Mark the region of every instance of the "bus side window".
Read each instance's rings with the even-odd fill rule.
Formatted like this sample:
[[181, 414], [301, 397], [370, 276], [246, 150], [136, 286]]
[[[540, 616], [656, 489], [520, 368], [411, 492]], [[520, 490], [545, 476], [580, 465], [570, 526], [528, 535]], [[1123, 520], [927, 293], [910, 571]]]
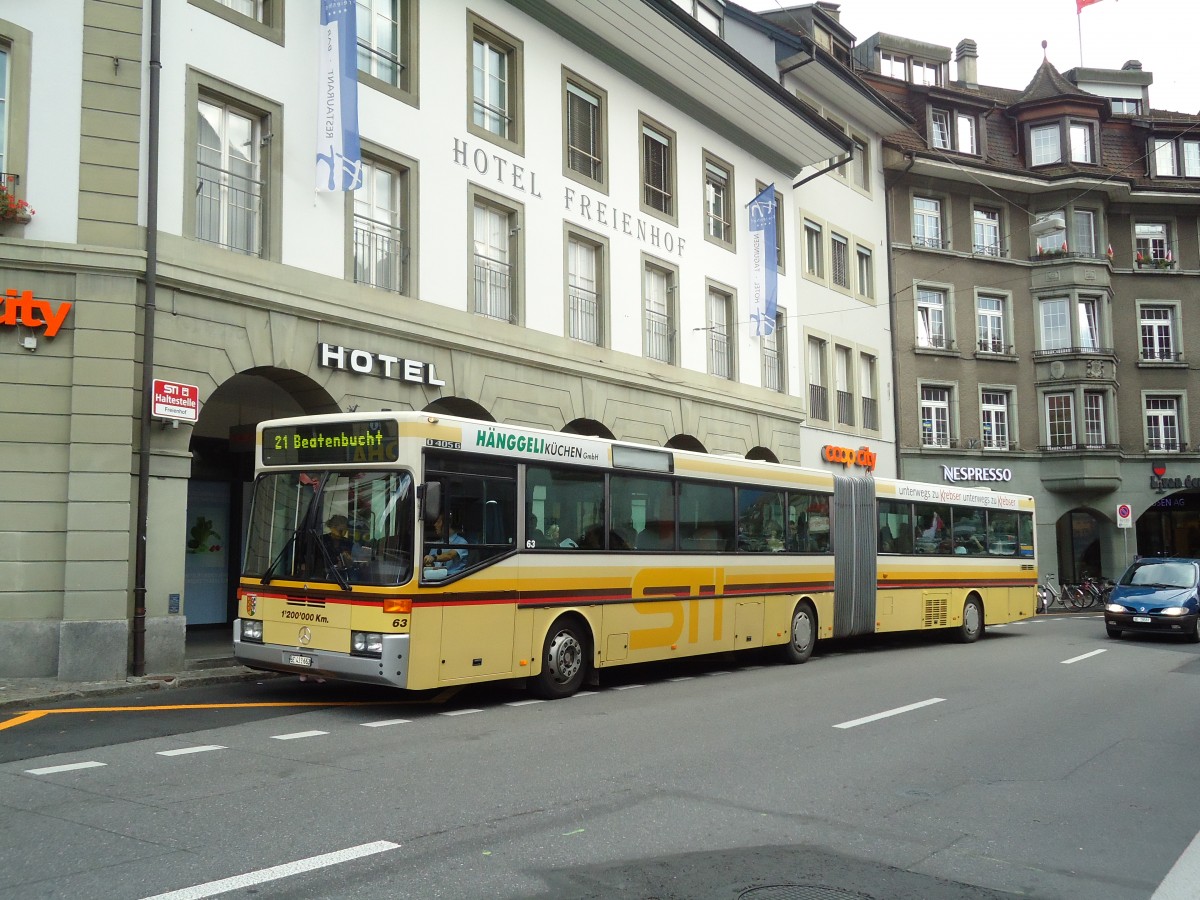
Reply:
[[733, 489], [728, 486], [685, 482], [680, 485], [679, 503], [682, 549], [709, 552], [718, 552], [731, 549], [733, 532]]
[[879, 531], [878, 553], [912, 553], [911, 505], [907, 503], [881, 499], [877, 504], [877, 512]]
[[738, 533], [737, 550], [753, 552], [777, 552], [787, 549], [793, 549], [786, 544], [788, 531], [784, 512], [785, 506], [785, 492], [744, 487], [738, 489]]
[[830, 553], [830, 495], [806, 492], [788, 492], [788, 549], [798, 552], [817, 553]]

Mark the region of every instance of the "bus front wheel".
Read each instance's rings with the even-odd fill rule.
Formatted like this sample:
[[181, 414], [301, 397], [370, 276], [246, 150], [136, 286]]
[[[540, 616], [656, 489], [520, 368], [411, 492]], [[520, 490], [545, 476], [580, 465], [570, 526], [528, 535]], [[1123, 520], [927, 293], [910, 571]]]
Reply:
[[541, 671], [532, 679], [531, 688], [538, 696], [548, 699], [555, 699], [569, 696], [578, 691], [587, 673], [587, 642], [583, 627], [575, 620], [563, 618], [556, 621], [546, 635], [541, 658]]
[[955, 630], [955, 637], [961, 643], [969, 643], [977, 641], [982, 635], [984, 631], [984, 617], [982, 604], [977, 597], [971, 596], [964, 603], [961, 627]]
[[781, 647], [784, 663], [799, 664], [806, 662], [811, 656], [816, 638], [816, 617], [812, 606], [805, 600], [796, 605], [792, 618], [788, 642]]

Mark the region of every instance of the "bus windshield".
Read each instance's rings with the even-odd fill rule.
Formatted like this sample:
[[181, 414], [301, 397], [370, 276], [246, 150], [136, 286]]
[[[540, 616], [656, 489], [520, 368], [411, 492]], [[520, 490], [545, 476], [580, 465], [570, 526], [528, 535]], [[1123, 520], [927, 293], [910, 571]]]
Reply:
[[414, 532], [413, 479], [409, 473], [393, 471], [304, 471], [268, 472], [256, 480], [248, 531], [244, 575], [267, 584], [278, 578], [334, 583], [345, 590], [356, 584], [387, 586], [407, 583], [411, 579]]

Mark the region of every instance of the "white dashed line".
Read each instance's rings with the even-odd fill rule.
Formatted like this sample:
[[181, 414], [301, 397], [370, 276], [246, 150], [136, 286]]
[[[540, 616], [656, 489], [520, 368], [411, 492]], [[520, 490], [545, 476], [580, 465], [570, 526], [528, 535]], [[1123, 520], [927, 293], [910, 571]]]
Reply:
[[186, 755], [211, 751], [227, 749], [224, 745], [203, 745], [201, 746], [188, 747], [162, 751], [158, 751], [156, 755], [160, 755], [169, 757]]
[[281, 741], [301, 739], [318, 736], [327, 735], [327, 731], [313, 730], [308, 731], [279, 735], [272, 736], [272, 739]]
[[539, 699], [528, 699], [526, 700], [514, 701], [503, 704], [510, 707], [519, 707], [543, 703], [546, 701]]
[[89, 761], [77, 763], [69, 764], [25, 770], [26, 774], [39, 775], [43, 775], [101, 767], [107, 766], [107, 764], [95, 761]]
[[932, 698], [927, 700], [875, 714], [835, 725], [833, 727], [841, 729], [847, 729], [897, 715], [942, 702], [946, 698]]
[[439, 715], [447, 717], [453, 717], [472, 714], [482, 712], [482, 709], [472, 708], [463, 709], [447, 711], [439, 713]]
[[361, 723], [364, 727], [369, 727], [373, 728], [378, 727], [383, 727], [401, 724], [409, 724], [412, 720], [402, 719], [393, 719], [391, 720], [384, 720], [371, 722]]
[[1107, 652], [1106, 649], [1098, 649], [1082, 655], [1061, 661], [1064, 664], [1070, 664], [1096, 656], [1105, 652]]
[[377, 841], [248, 873], [217, 881], [210, 882], [146, 898], [144, 900], [197, 900], [264, 883], [277, 880], [399, 848], [400, 845], [387, 841]]

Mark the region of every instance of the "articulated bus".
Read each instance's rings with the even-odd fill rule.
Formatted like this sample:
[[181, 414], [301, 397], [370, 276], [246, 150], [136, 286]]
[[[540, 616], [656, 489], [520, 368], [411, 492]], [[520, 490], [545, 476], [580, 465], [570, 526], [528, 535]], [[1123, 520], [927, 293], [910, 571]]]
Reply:
[[611, 666], [772, 647], [783, 661], [805, 663], [818, 640], [876, 633], [941, 629], [964, 643], [978, 640], [987, 626], [1026, 618], [1035, 612], [1034, 500], [1024, 495], [852, 475], [423, 413], [376, 412], [273, 420], [258, 425], [255, 485], [234, 630], [235, 658], [251, 668], [422, 690], [488, 680], [523, 679], [538, 696], [569, 696]]

